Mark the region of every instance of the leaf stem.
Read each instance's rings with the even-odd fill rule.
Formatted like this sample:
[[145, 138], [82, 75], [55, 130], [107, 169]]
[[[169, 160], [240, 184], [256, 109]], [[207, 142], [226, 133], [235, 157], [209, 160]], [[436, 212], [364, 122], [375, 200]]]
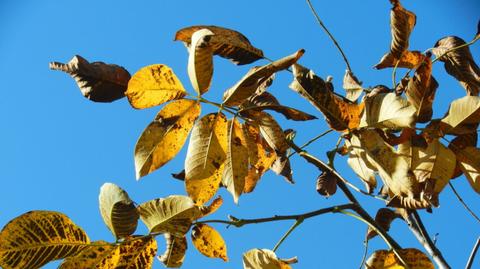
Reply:
[[304, 219], [300, 217], [300, 218], [296, 220], [296, 221], [282, 237], [276, 244], [272, 250], [274, 252], [278, 251], [277, 250], [287, 237], [292, 233], [294, 229], [300, 225], [304, 220]]
[[471, 41], [467, 43], [460, 45], [456, 47], [451, 48], [447, 50], [438, 57], [436, 57], [433, 61], [432, 59], [432, 64], [434, 63], [447, 54], [458, 49], [472, 45], [477, 41], [480, 39], [480, 35], [478, 35]]
[[466, 203], [459, 194], [456, 190], [451, 182], [449, 180], [449, 185], [450, 187], [454, 193], [456, 197], [459, 201], [470, 214], [479, 222], [480, 222], [480, 219]]
[[472, 265], [476, 254], [480, 245], [480, 237], [478, 237], [476, 242], [473, 248], [469, 258], [466, 265], [465, 269], [470, 269]]
[[310, 0], [306, 0], [307, 3], [309, 7], [316, 19], [318, 23], [321, 27], [326, 33], [331, 40], [340, 52], [343, 59], [346, 64], [348, 71], [352, 72], [353, 73], [348, 60], [344, 52], [336, 40], [324, 24], [317, 13]]

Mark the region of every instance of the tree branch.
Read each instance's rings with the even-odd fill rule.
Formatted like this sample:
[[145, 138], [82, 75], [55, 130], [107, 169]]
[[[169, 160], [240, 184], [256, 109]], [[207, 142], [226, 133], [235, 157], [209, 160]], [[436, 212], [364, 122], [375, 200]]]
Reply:
[[476, 242], [473, 248], [469, 258], [466, 265], [465, 269], [470, 269], [472, 265], [477, 251], [480, 245], [480, 237], [479, 237]]
[[449, 185], [450, 187], [454, 193], [456, 197], [459, 201], [470, 214], [479, 222], [480, 222], [480, 218], [476, 215], [464, 201], [457, 191], [456, 190], [451, 182], [449, 180]]

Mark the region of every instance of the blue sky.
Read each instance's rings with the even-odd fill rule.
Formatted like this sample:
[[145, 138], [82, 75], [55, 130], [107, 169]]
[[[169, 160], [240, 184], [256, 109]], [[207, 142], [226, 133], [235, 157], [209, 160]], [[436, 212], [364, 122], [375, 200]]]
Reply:
[[[98, 191], [103, 182], [113, 182], [124, 188], [137, 203], [174, 194], [185, 194], [183, 184], [171, 178], [170, 173], [182, 170], [186, 148], [171, 162], [158, 171], [138, 181], [134, 180], [133, 149], [137, 138], [159, 109], [133, 110], [125, 99], [109, 104], [97, 104], [83, 98], [74, 82], [68, 75], [48, 70], [48, 61], [67, 62], [76, 53], [91, 61], [102, 61], [122, 65], [132, 74], [143, 66], [158, 63], [169, 64], [188, 89], [192, 91], [186, 71], [188, 53], [182, 44], [173, 42], [174, 33], [185, 26], [201, 24], [216, 25], [234, 29], [243, 33], [271, 59], [280, 58], [302, 48], [307, 50], [300, 63], [313, 69], [319, 76], [333, 75], [335, 88], [340, 92], [345, 65], [330, 41], [318, 26], [304, 1], [122, 1], [27, 1], [0, 0], [0, 66], [1, 82], [0, 116], [3, 125], [0, 135], [0, 177], [2, 184], [0, 199], [0, 226], [26, 211], [40, 209], [64, 212], [87, 232], [92, 240], [114, 240], [101, 219], [98, 208]], [[368, 0], [362, 1], [347, 0], [343, 1], [313, 1], [317, 11], [344, 49], [355, 73], [368, 86], [380, 84], [391, 85], [391, 70], [378, 71], [371, 68], [388, 51], [390, 42], [389, 1]], [[326, 215], [303, 222], [277, 251], [280, 257], [298, 256], [300, 262], [294, 268], [357, 268], [361, 260], [366, 226], [354, 219], [340, 215]], [[225, 219], [228, 213], [237, 217], [250, 218], [303, 212], [346, 202], [340, 193], [327, 200], [315, 192], [315, 180], [319, 172], [295, 156], [292, 160], [296, 184], [292, 186], [270, 172], [264, 177], [254, 193], [241, 196], [239, 206], [234, 205], [231, 196], [223, 189], [224, 205], [212, 218]], [[438, 39], [448, 35], [457, 35], [469, 41], [475, 34], [480, 12], [480, 4], [474, 0], [425, 0], [421, 1], [403, 0], [404, 6], [417, 14], [417, 25], [411, 37], [410, 49], [423, 50], [431, 48]], [[437, 244], [453, 268], [462, 268], [479, 233], [479, 225], [463, 208], [447, 187], [440, 197], [441, 206], [431, 214], [421, 212], [431, 235], [437, 234]], [[230, 263], [204, 257], [190, 245], [183, 268], [241, 268], [241, 254], [251, 248], [272, 248], [292, 223], [286, 221], [227, 229], [220, 225], [214, 225], [226, 239]], [[212, 88], [205, 97], [220, 101], [222, 92], [243, 76], [250, 66], [238, 67], [223, 59], [216, 58]], [[434, 111], [436, 118], [446, 113], [450, 100], [463, 96], [465, 92], [456, 81], [445, 73], [442, 63], [434, 65], [434, 74], [439, 83]], [[289, 89], [291, 74], [282, 71], [270, 89], [286, 105], [296, 107], [322, 118], [316, 110]], [[283, 127], [297, 129], [299, 144], [328, 128], [323, 120], [296, 123], [284, 121], [281, 115], [276, 115]], [[404, 224], [398, 221], [392, 225], [391, 233], [403, 247], [421, 248]], [[453, 182], [464, 199], [476, 212], [480, 212], [478, 196], [463, 177]], [[325, 152], [333, 147], [338, 136], [331, 134], [320, 142], [315, 143], [307, 149], [325, 160]], [[361, 186], [343, 159], [337, 158], [336, 167], [346, 178]], [[381, 202], [358, 196], [371, 214], [383, 206]], [[380, 238], [371, 240], [369, 252], [387, 247]], [[477, 64], [480, 59], [480, 44], [475, 44], [471, 49]], [[159, 237], [159, 254], [165, 249], [163, 239]], [[153, 268], [164, 268], [156, 260]], [[147, 232], [142, 224], [137, 233]], [[55, 263], [44, 268], [56, 268]]]

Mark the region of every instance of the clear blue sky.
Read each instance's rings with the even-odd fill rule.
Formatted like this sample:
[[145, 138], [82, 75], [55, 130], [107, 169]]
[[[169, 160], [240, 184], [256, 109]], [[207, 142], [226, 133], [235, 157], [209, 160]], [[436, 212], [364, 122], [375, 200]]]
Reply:
[[[332, 44], [318, 26], [304, 1], [92, 1], [28, 1], [0, 0], [0, 77], [1, 83], [0, 116], [2, 123], [0, 135], [0, 178], [2, 182], [0, 198], [0, 226], [26, 211], [40, 209], [64, 212], [87, 232], [92, 240], [114, 240], [101, 219], [98, 208], [98, 191], [103, 182], [113, 182], [124, 188], [136, 202], [140, 203], [154, 198], [185, 193], [182, 182], [171, 179], [170, 173], [181, 171], [186, 150], [182, 150], [176, 159], [158, 171], [137, 182], [134, 177], [133, 150], [137, 138], [159, 109], [133, 110], [125, 99], [109, 104], [96, 104], [83, 98], [73, 80], [65, 74], [48, 70], [48, 61], [68, 61], [76, 53], [92, 61], [102, 61], [122, 65], [132, 73], [145, 65], [162, 63], [170, 65], [191, 92], [186, 70], [187, 52], [182, 44], [173, 42], [174, 32], [182, 27], [199, 24], [217, 25], [235, 29], [243, 33], [270, 58], [280, 58], [301, 48], [307, 50], [300, 62], [322, 76], [333, 75], [336, 88], [340, 93], [345, 66]], [[391, 85], [391, 70], [376, 71], [371, 68], [389, 48], [390, 39], [389, 16], [391, 4], [386, 0], [313, 1], [321, 17], [343, 47], [357, 76], [368, 86], [380, 84]], [[278, 250], [279, 257], [299, 256], [299, 264], [294, 268], [358, 268], [363, 251], [363, 240], [366, 226], [354, 219], [340, 215], [327, 215], [305, 221]], [[235, 206], [230, 195], [224, 190], [220, 191], [225, 201], [224, 206], [211, 218], [224, 219], [227, 214], [245, 218], [298, 213], [342, 203], [345, 199], [340, 192], [330, 200], [319, 196], [315, 190], [316, 169], [295, 156], [292, 163], [297, 184], [291, 185], [269, 171], [254, 193], [240, 197], [240, 206]], [[424, 50], [446, 35], [457, 35], [467, 40], [472, 40], [480, 15], [480, 3], [475, 0], [425, 0], [419, 1], [403, 0], [404, 6], [418, 15], [417, 25], [411, 37], [411, 49]], [[479, 225], [462, 207], [448, 188], [441, 194], [441, 207], [434, 210], [434, 214], [421, 213], [431, 235], [438, 233], [437, 244], [453, 268], [462, 268], [480, 231]], [[230, 263], [204, 257], [190, 245], [183, 268], [241, 268], [241, 253], [252, 248], [272, 248], [292, 223], [278, 222], [228, 229], [216, 224], [227, 243]], [[222, 92], [242, 77], [249, 67], [238, 67], [223, 59], [216, 58], [213, 85], [207, 97], [216, 100], [220, 99]], [[464, 91], [455, 80], [444, 73], [443, 64], [435, 64], [434, 73], [440, 84], [434, 111], [437, 118], [447, 111], [449, 101], [464, 95]], [[283, 71], [270, 89], [284, 103], [323, 117], [305, 101], [288, 89], [292, 75]], [[299, 123], [285, 121], [279, 116], [282, 127], [297, 129], [300, 143], [327, 129], [323, 120]], [[403, 223], [399, 221], [392, 225], [391, 233], [403, 247], [421, 248]], [[476, 212], [480, 212], [479, 198], [463, 177], [453, 182], [464, 199]], [[308, 150], [325, 159], [324, 152], [334, 146], [337, 136], [332, 134], [325, 139], [312, 145]], [[338, 170], [355, 184], [362, 186], [346, 165], [344, 159], [338, 158], [336, 165]], [[358, 195], [373, 215], [382, 202], [363, 198]], [[370, 252], [387, 246], [378, 237], [370, 243]], [[475, 59], [480, 62], [480, 43], [471, 48]], [[165, 249], [163, 239], [159, 237], [159, 254]], [[144, 225], [139, 225], [138, 233], [145, 233]], [[164, 268], [156, 260], [153, 268]], [[54, 263], [45, 268], [56, 268]], [[480, 267], [480, 259], [474, 267]]]

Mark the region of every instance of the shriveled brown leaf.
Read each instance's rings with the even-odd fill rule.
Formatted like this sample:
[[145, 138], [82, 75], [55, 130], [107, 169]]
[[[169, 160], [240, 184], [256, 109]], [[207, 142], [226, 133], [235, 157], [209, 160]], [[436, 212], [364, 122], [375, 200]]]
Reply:
[[400, 58], [403, 52], [407, 50], [409, 46], [409, 38], [412, 31], [416, 23], [416, 17], [414, 13], [405, 9], [401, 4], [399, 0], [392, 0], [393, 7], [391, 11], [390, 18], [390, 22], [392, 39], [390, 49], [390, 51], [395, 58]]
[[169, 233], [165, 233], [164, 235], [166, 242], [166, 247], [165, 252], [157, 258], [168, 268], [178, 268], [182, 266], [187, 248], [187, 241], [185, 236], [175, 236]]
[[275, 61], [269, 64], [259, 67], [258, 66], [251, 69], [248, 72], [244, 77], [228, 90], [224, 92], [223, 99], [224, 104], [228, 106], [234, 106], [242, 104], [245, 100], [254, 94], [261, 85], [271, 77], [271, 75], [281, 70], [286, 69], [296, 62], [304, 53], [303, 49], [296, 51], [295, 53]]
[[392, 67], [392, 68], [396, 66], [400, 68], [405, 68], [412, 69], [418, 67], [423, 61], [426, 57], [419, 51], [407, 51], [402, 52], [400, 59], [396, 57], [390, 52], [384, 55], [381, 59], [379, 63], [374, 66], [375, 69], [380, 69]]
[[210, 87], [211, 82], [213, 74], [213, 52], [209, 42], [214, 34], [210, 30], [206, 29], [201, 29], [193, 33], [192, 38], [192, 45], [189, 51], [188, 66], [188, 74], [192, 85], [196, 92], [200, 95], [206, 92]]
[[294, 183], [293, 177], [293, 173], [291, 167], [290, 161], [286, 154], [286, 153], [281, 154], [277, 153], [277, 157], [275, 161], [270, 168], [273, 172], [284, 177], [286, 181], [290, 183]]
[[466, 44], [464, 40], [455, 36], [448, 36], [437, 41], [432, 52], [439, 60], [444, 62], [444, 66], [448, 74], [449, 74], [456, 78], [466, 90], [468, 94], [477, 96], [480, 91], [480, 69], [475, 62], [468, 46], [450, 51], [448, 51], [454, 48]]
[[327, 172], [323, 172], [317, 177], [316, 184], [316, 190], [320, 195], [328, 197], [333, 195], [336, 193], [337, 187], [337, 177], [332, 173], [328, 171]]
[[[375, 220], [378, 225], [386, 231], [388, 232], [390, 228], [392, 222], [397, 218], [401, 218], [401, 217], [397, 212], [387, 208], [380, 208], [377, 212], [375, 216]], [[367, 239], [370, 239], [376, 236], [377, 234], [374, 230], [369, 227], [367, 233]]]
[[49, 65], [50, 69], [62, 71], [72, 76], [75, 80], [83, 96], [92, 101], [97, 102], [111, 102], [124, 97], [130, 77], [130, 73], [122, 67], [114, 64], [107, 64], [103, 62], [95, 62], [89, 63], [86, 59], [76, 54], [67, 64], [56, 62], [51, 62]]
[[242, 34], [236, 31], [229, 29], [216, 26], [197, 25], [184, 28], [176, 32], [175, 40], [183, 41], [187, 47], [190, 47], [193, 33], [201, 29], [207, 29], [214, 33], [214, 37], [210, 43], [214, 54], [229, 59], [234, 63], [238, 65], [242, 65], [251, 63], [259, 59], [263, 58], [263, 52], [259, 49], [253, 46], [247, 38]]
[[331, 128], [340, 131], [357, 128], [360, 121], [360, 115], [363, 109], [363, 104], [357, 105], [358, 104], [348, 103], [337, 96], [327, 87], [325, 81], [319, 77], [315, 75], [313, 71], [297, 64], [293, 65], [294, 81], [288, 86], [293, 90], [297, 92], [325, 115], [327, 121]]
[[347, 70], [346, 71], [343, 80], [343, 88], [345, 89], [346, 93], [346, 98], [353, 102], [357, 101], [363, 91], [363, 89], [361, 85], [362, 83], [351, 71]]

